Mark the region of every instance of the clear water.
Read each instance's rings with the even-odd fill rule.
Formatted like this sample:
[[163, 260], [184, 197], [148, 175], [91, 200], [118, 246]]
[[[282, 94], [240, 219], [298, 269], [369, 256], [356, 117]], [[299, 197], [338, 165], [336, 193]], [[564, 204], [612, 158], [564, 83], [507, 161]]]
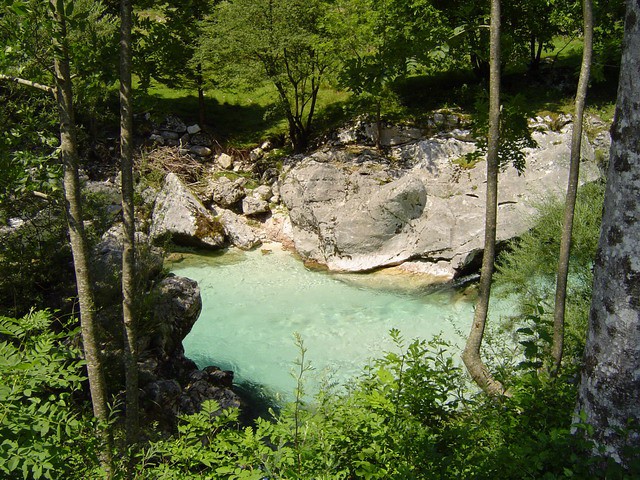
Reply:
[[185, 354], [200, 366], [213, 365], [234, 371], [236, 383], [247, 382], [264, 386], [269, 392], [286, 396], [292, 393], [295, 385], [291, 372], [299, 353], [294, 344], [294, 331], [300, 334], [307, 349], [306, 358], [315, 369], [308, 378], [311, 390], [325, 377], [343, 383], [360, 372], [370, 359], [394, 348], [388, 333], [391, 328], [398, 328], [405, 339], [421, 338], [428, 339], [438, 334], [461, 347], [472, 317], [472, 304], [453, 290], [434, 291], [407, 275], [392, 277], [385, 275], [341, 275], [309, 270], [299, 260], [275, 246], [250, 252], [232, 251], [216, 256], [185, 255], [181, 261], [172, 265], [172, 272], [198, 281], [203, 299], [203, 312], [184, 342]]

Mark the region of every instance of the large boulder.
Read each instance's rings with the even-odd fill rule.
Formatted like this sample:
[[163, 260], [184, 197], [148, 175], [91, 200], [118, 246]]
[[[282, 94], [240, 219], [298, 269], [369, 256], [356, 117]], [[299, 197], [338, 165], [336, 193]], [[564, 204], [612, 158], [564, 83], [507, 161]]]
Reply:
[[[290, 213], [295, 247], [303, 258], [326, 265], [330, 270], [347, 271], [363, 271], [413, 261], [412, 268], [436, 275], [449, 280], [477, 263], [483, 247], [486, 176], [485, 162], [481, 161], [474, 166], [463, 162], [463, 155], [476, 148], [463, 131], [451, 134], [392, 148], [390, 154], [392, 161], [382, 156], [375, 157], [370, 151], [348, 155], [343, 151], [327, 151], [302, 159], [287, 172], [280, 190], [283, 201]], [[527, 163], [525, 172], [521, 176], [511, 166], [500, 174], [498, 228], [498, 242], [520, 235], [530, 227], [529, 219], [537, 203], [549, 195], [560, 194], [566, 189], [570, 148], [571, 125], [567, 125], [559, 132], [547, 130], [533, 134], [540, 147], [526, 150]], [[593, 150], [585, 140], [580, 181], [591, 181], [598, 177]]]
[[142, 343], [141, 350], [153, 351], [155, 356], [161, 359], [167, 359], [178, 353], [182, 353], [182, 341], [188, 334], [198, 318], [202, 308], [202, 303], [199, 286], [196, 281], [183, 277], [171, 275], [161, 280], [151, 293], [151, 298], [154, 298], [153, 321], [153, 328], [148, 332], [151, 336], [147, 339], [144, 335], [141, 339]]
[[190, 191], [174, 173], [168, 173], [164, 185], [155, 202], [150, 230], [150, 238], [155, 241], [161, 241], [168, 238], [177, 244], [207, 248], [217, 248], [223, 246], [225, 240], [223, 227]]

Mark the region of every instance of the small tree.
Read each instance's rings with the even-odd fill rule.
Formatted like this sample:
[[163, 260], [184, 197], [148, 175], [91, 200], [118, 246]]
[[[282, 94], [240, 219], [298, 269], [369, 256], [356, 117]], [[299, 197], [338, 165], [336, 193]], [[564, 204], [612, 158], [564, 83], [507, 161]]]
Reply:
[[[81, 194], [78, 167], [78, 157], [70, 65], [67, 41], [67, 31], [66, 16], [72, 2], [66, 3], [62, 0], [50, 0], [53, 38], [54, 64], [54, 78], [60, 123], [60, 156], [64, 170], [64, 191], [67, 208], [70, 242], [73, 256], [80, 312], [83, 347], [86, 360], [94, 414], [106, 426], [108, 419], [108, 408], [107, 393], [97, 335], [95, 317], [95, 301], [89, 267], [89, 251], [83, 223]], [[102, 463], [109, 477], [111, 476], [111, 444], [108, 432], [102, 431], [106, 447], [103, 454]]]
[[498, 156], [500, 128], [500, 0], [491, 0], [490, 67], [490, 95], [487, 164], [486, 208], [484, 249], [478, 299], [476, 305], [473, 322], [462, 357], [466, 367], [474, 381], [486, 392], [491, 395], [505, 395], [505, 389], [503, 385], [492, 377], [482, 360], [480, 352], [489, 308], [489, 303], [495, 258], [496, 237], [499, 158]]
[[137, 440], [139, 424], [137, 348], [137, 340], [134, 307], [135, 291], [135, 226], [133, 172], [133, 135], [132, 78], [131, 68], [132, 60], [131, 46], [132, 14], [131, 0], [121, 0], [120, 76], [120, 92], [121, 116], [120, 121], [122, 200], [123, 222], [124, 228], [122, 266], [122, 299], [124, 335], [126, 393], [126, 435], [127, 443], [132, 444]]
[[207, 39], [203, 44], [202, 58], [208, 58], [207, 69], [229, 84], [254, 86], [261, 81], [271, 82], [277, 92], [279, 105], [288, 123], [289, 135], [293, 149], [298, 152], [303, 151], [308, 145], [321, 84], [334, 61], [331, 47], [321, 25], [325, 5], [319, 0], [230, 0], [220, 4], [204, 24]]
[[216, 0], [170, 0], [154, 6], [152, 15], [140, 12], [137, 18], [137, 25], [133, 32], [138, 41], [135, 44], [135, 68], [140, 80], [140, 90], [147, 91], [152, 78], [172, 88], [193, 88], [197, 90], [198, 98], [198, 118], [201, 126], [206, 125], [205, 93], [205, 80], [203, 75], [200, 42], [203, 36], [202, 21], [206, 15], [211, 13]]
[[565, 208], [556, 283], [556, 291], [554, 313], [554, 332], [552, 350], [555, 372], [559, 370], [562, 362], [564, 338], [564, 322], [566, 297], [572, 233], [579, 178], [579, 169], [581, 157], [581, 153], [584, 110], [590, 73], [593, 39], [593, 29], [594, 25], [591, 0], [583, 0], [584, 34], [583, 54], [579, 81], [576, 94], [575, 105], [576, 112], [574, 119], [572, 137], [570, 165]]
[[391, 87], [394, 82], [408, 72], [410, 63], [420, 59], [423, 63], [430, 58], [432, 47], [442, 42], [442, 38], [448, 38], [448, 32], [442, 22], [440, 12], [428, 2], [414, 2], [410, 4], [404, 1], [392, 0], [377, 1], [369, 0], [339, 0], [329, 6], [327, 26], [341, 56], [338, 78], [340, 85], [350, 90], [375, 108], [377, 128], [376, 144], [380, 149], [382, 103], [393, 95]]

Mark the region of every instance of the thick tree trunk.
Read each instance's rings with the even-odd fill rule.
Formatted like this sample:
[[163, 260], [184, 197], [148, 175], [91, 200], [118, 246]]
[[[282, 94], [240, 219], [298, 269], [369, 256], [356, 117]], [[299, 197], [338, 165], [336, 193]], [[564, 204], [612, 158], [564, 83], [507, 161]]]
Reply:
[[122, 276], [124, 340], [126, 391], [126, 440], [129, 445], [137, 441], [139, 425], [137, 342], [134, 307], [135, 291], [135, 228], [133, 172], [133, 114], [132, 109], [131, 46], [132, 12], [131, 0], [121, 0], [120, 76], [121, 154], [122, 202], [124, 232], [122, 267]]
[[[104, 377], [95, 322], [95, 303], [89, 267], [89, 251], [83, 222], [81, 192], [78, 168], [78, 159], [69, 58], [66, 40], [66, 24], [64, 11], [58, 11], [58, 6], [64, 7], [64, 2], [51, 0], [55, 30], [53, 41], [55, 49], [54, 68], [56, 95], [59, 113], [60, 133], [60, 155], [64, 170], [64, 192], [66, 204], [70, 241], [74, 264], [80, 313], [81, 328], [84, 354], [87, 365], [88, 376], [94, 415], [106, 427], [109, 416], [106, 385]], [[109, 432], [101, 429], [100, 433], [104, 440], [102, 463], [110, 478], [111, 475], [111, 442]]]
[[491, 0], [490, 67], [490, 88], [489, 127], [487, 161], [487, 182], [484, 251], [479, 289], [479, 295], [476, 305], [473, 322], [462, 357], [466, 367], [473, 380], [488, 394], [497, 396], [506, 394], [504, 386], [492, 377], [482, 360], [480, 352], [489, 308], [489, 302], [494, 268], [497, 222], [498, 172], [499, 168], [498, 162], [500, 107], [500, 0]]
[[560, 246], [556, 285], [552, 350], [553, 366], [553, 371], [557, 373], [560, 369], [563, 355], [564, 335], [564, 325], [567, 285], [572, 232], [579, 177], [579, 171], [581, 156], [584, 109], [585, 105], [591, 65], [593, 36], [592, 0], [583, 0], [584, 41], [582, 62], [575, 102], [575, 114], [572, 135], [570, 166], [564, 214], [563, 227]]
[[606, 456], [624, 465], [631, 459], [625, 456], [625, 447], [634, 448], [636, 456], [640, 445], [640, 264], [639, 254], [640, 236], [640, 107], [640, 2], [630, 0], [627, 4], [622, 60], [615, 119], [612, 131], [612, 143], [604, 205], [602, 225], [594, 272], [594, 284], [587, 340], [577, 408], [584, 414], [586, 423], [594, 428], [585, 433]]

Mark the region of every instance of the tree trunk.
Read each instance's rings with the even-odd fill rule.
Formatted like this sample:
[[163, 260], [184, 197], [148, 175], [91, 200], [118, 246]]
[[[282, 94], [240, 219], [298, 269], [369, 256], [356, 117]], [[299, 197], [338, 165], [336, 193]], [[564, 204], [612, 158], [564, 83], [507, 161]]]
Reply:
[[557, 373], [560, 369], [563, 355], [564, 335], [564, 325], [567, 285], [572, 232], [579, 177], [579, 169], [580, 165], [584, 110], [589, 79], [592, 54], [593, 26], [592, 0], [583, 0], [584, 45], [581, 68], [575, 103], [576, 110], [573, 125], [571, 151], [570, 166], [562, 232], [556, 281], [552, 353], [553, 365], [553, 372]]
[[204, 81], [202, 71], [202, 65], [199, 61], [196, 67], [196, 79], [198, 95], [198, 115], [200, 127], [204, 129], [206, 124], [206, 108], [204, 92]]
[[640, 261], [638, 257], [638, 246], [640, 242], [640, 108], [640, 19], [640, 2], [630, 0], [627, 5], [622, 59], [615, 118], [612, 130], [612, 143], [599, 245], [595, 263], [593, 292], [586, 346], [577, 407], [592, 428], [585, 433], [594, 443], [594, 456], [600, 447], [607, 457], [626, 466], [632, 458], [625, 456], [625, 446], [635, 449], [636, 461], [640, 441], [639, 426], [640, 418], [640, 312]]
[[131, 45], [132, 15], [131, 0], [121, 0], [120, 78], [121, 154], [122, 204], [124, 231], [122, 267], [122, 278], [125, 367], [126, 389], [126, 441], [130, 445], [137, 441], [139, 426], [137, 346], [134, 306], [135, 292], [135, 229], [133, 173], [133, 114], [132, 110]]
[[95, 322], [95, 305], [93, 287], [90, 276], [88, 246], [83, 222], [81, 192], [78, 168], [78, 159], [72, 91], [72, 86], [67, 42], [66, 22], [64, 10], [60, 11], [57, 6], [64, 8], [64, 2], [51, 0], [54, 24], [53, 42], [54, 46], [54, 75], [60, 127], [60, 155], [64, 170], [64, 178], [63, 182], [71, 247], [76, 279], [83, 347], [87, 368], [92, 403], [94, 415], [102, 424], [99, 433], [104, 442], [102, 464], [110, 478], [112, 473], [111, 442], [107, 424], [109, 416], [106, 385], [104, 377]]
[[382, 134], [382, 130], [381, 107], [381, 100], [379, 97], [376, 103], [376, 138], [375, 140], [376, 148], [379, 152], [381, 150]]
[[498, 161], [500, 109], [500, 0], [491, 0], [490, 55], [490, 86], [489, 127], [487, 161], [487, 179], [485, 229], [484, 250], [478, 298], [475, 309], [473, 322], [462, 357], [466, 367], [473, 380], [488, 394], [496, 396], [506, 394], [505, 389], [501, 383], [495, 380], [489, 372], [482, 360], [480, 351], [487, 319], [495, 257], [497, 218], [498, 172], [499, 168]]

